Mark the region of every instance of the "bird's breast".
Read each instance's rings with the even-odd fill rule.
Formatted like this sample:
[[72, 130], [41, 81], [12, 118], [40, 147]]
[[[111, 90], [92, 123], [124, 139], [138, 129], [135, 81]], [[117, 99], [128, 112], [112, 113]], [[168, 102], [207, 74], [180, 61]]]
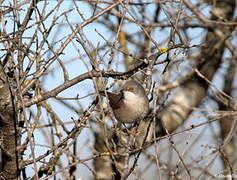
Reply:
[[123, 105], [119, 108], [115, 110], [114, 109], [114, 114], [117, 120], [123, 123], [133, 123], [138, 120], [143, 119], [146, 115], [148, 111], [148, 99], [143, 97], [137, 96], [133, 93], [131, 92], [127, 92], [125, 93], [124, 94]]

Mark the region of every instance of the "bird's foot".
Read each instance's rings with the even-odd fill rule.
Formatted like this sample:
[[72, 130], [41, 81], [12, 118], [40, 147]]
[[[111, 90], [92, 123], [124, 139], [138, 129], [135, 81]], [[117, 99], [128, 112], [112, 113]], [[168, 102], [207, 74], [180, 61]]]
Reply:
[[137, 130], [133, 130], [135, 129], [130, 130], [126, 128], [126, 130], [129, 135], [138, 136], [139, 135], [139, 131]]

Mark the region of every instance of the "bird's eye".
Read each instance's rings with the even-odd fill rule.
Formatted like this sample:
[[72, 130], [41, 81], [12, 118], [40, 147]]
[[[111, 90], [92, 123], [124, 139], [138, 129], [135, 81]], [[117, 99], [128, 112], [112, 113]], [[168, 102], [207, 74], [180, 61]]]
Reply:
[[135, 88], [133, 87], [126, 87], [122, 90], [133, 92], [135, 91]]
[[135, 88], [131, 87], [130, 86], [129, 91], [133, 92], [135, 90], [133, 89]]

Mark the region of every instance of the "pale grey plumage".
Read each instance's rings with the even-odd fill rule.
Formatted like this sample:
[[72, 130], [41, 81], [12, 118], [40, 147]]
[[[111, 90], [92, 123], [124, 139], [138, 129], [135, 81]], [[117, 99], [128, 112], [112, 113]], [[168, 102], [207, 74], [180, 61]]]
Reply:
[[125, 84], [123, 88], [119, 94], [109, 93], [108, 92], [108, 96], [111, 108], [113, 109], [114, 115], [117, 120], [122, 123], [133, 123], [137, 121], [141, 120], [147, 115], [149, 108], [149, 103], [148, 98], [142, 85], [136, 81], [134, 80], [130, 80], [125, 83]]

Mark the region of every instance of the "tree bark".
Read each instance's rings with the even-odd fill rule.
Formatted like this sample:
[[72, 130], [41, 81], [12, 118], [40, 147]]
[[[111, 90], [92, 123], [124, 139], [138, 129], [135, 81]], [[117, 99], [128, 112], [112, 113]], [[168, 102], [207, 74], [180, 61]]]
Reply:
[[0, 131], [1, 151], [0, 168], [1, 166], [0, 173], [0, 179], [5, 179], [10, 180], [17, 179], [18, 161], [18, 157], [16, 148], [17, 140], [16, 124], [15, 113], [14, 108], [12, 104], [13, 100], [13, 96], [11, 92], [9, 83], [8, 78], [4, 72], [2, 66], [0, 66], [0, 78], [1, 76], [0, 83]]

